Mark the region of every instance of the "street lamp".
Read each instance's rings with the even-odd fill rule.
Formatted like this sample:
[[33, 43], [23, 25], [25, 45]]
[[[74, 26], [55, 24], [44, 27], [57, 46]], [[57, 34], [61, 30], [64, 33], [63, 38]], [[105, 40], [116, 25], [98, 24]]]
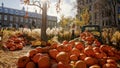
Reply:
[[[31, 0], [24, 0], [24, 4], [31, 5], [31, 6], [35, 6], [39, 7], [42, 11], [42, 20], [41, 33], [41, 40], [43, 41], [47, 41], [48, 39], [46, 34], [47, 24], [47, 9], [49, 5], [48, 6], [49, 1], [47, 0], [32, 0], [32, 2], [29, 1]], [[60, 1], [62, 0], [58, 0], [58, 2], [56, 6], [57, 13], [60, 9]]]

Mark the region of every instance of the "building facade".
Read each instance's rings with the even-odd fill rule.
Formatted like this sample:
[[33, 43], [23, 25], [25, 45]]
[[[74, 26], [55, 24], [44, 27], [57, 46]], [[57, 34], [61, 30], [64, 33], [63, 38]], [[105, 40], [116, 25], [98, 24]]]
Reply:
[[[118, 16], [118, 12], [120, 15], [120, 7], [117, 6], [119, 5], [120, 6], [117, 0], [114, 1], [116, 1], [115, 10], [115, 17], [116, 19], [113, 18], [111, 14], [110, 10], [113, 11], [114, 11], [114, 6], [112, 9], [104, 9], [106, 8], [107, 8], [107, 4], [106, 6], [103, 1], [102, 3], [104, 4], [98, 4], [100, 2], [96, 3], [97, 1], [102, 1], [100, 0], [77, 0], [77, 6], [78, 4], [77, 9], [77, 16], [80, 20], [81, 18], [80, 14], [82, 13], [85, 8], [87, 8], [89, 12], [90, 16], [90, 19], [88, 24], [95, 25], [99, 25], [104, 28], [105, 27], [113, 27], [115, 26], [111, 24], [114, 24], [114, 19], [116, 22], [117, 27], [120, 27], [120, 23], [118, 22], [120, 22], [120, 18], [117, 18], [120, 17], [120, 16], [119, 16]], [[96, 10], [96, 5], [94, 4], [97, 4], [99, 6], [99, 9]], [[111, 4], [113, 3], [110, 4], [108, 5], [113, 5]], [[109, 6], [111, 7], [113, 6]], [[101, 8], [105, 8], [103, 9]]]
[[[24, 8], [21, 10], [19, 10], [11, 8], [4, 7], [2, 3], [2, 6], [0, 6], [0, 26], [3, 27], [27, 27], [32, 28], [30, 27], [34, 26], [38, 28], [41, 28], [42, 19], [42, 15], [35, 12], [27, 12], [27, 18], [25, 18], [26, 12], [24, 9]], [[57, 17], [55, 16], [47, 16], [47, 27], [50, 27], [51, 28], [56, 26], [57, 22]]]

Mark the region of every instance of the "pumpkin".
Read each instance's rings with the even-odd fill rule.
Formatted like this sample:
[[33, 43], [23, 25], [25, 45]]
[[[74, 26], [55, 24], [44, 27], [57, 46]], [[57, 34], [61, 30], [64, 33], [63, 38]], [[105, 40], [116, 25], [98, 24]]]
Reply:
[[32, 60], [36, 63], [38, 63], [38, 60], [42, 57], [44, 56], [40, 53], [37, 53], [37, 54], [33, 56]]
[[54, 59], [56, 59], [56, 55], [59, 53], [57, 49], [53, 49], [49, 50], [49, 55]]
[[73, 48], [71, 52], [71, 54], [76, 54], [74, 55], [79, 56], [80, 52], [80, 50], [76, 48]]
[[65, 51], [68, 52], [72, 50], [72, 45], [70, 44], [66, 44], [65, 47]]
[[68, 44], [68, 42], [69, 41], [65, 40], [61, 43], [64, 45]]
[[44, 53], [48, 53], [50, 49], [50, 47], [48, 46], [44, 47], [42, 49], [43, 54]]
[[80, 53], [79, 59], [82, 60], [84, 60], [86, 58], [86, 54], [82, 53]]
[[95, 55], [93, 49], [88, 47], [87, 46], [84, 50], [84, 53], [88, 56], [94, 56]]
[[102, 68], [117, 68], [117, 65], [111, 63], [107, 63], [103, 65]]
[[57, 68], [70, 68], [72, 67], [68, 64], [65, 64], [61, 62], [58, 62], [58, 64]]
[[34, 55], [38, 53], [36, 49], [34, 49], [29, 52], [29, 57], [33, 57]]
[[78, 58], [75, 54], [71, 54], [73, 55], [70, 55], [70, 60], [73, 61], [77, 61], [78, 59]]
[[68, 53], [64, 52], [59, 52], [56, 57], [56, 60], [59, 62], [65, 63], [69, 63], [70, 60], [69, 57]]
[[35, 63], [33, 62], [29, 62], [26, 64], [26, 68], [37, 68]]
[[76, 42], [75, 44], [75, 48], [80, 49], [78, 50], [83, 50], [84, 48], [84, 46], [82, 42]]
[[51, 44], [50, 48], [52, 49], [56, 49], [58, 45], [57, 43], [52, 43], [54, 44]]
[[28, 62], [30, 61], [29, 57], [25, 56], [24, 56], [22, 57], [21, 57], [18, 59], [17, 66], [23, 68], [21, 67], [25, 67]]
[[98, 62], [100, 66], [104, 65], [106, 63], [106, 59], [105, 59], [101, 58], [103, 59], [98, 59]]
[[117, 64], [115, 60], [113, 59], [107, 59], [107, 63], [110, 63]]
[[57, 46], [57, 50], [61, 52], [61, 51], [65, 51], [65, 45], [62, 44]]
[[98, 65], [93, 65], [88, 68], [102, 68]]
[[95, 55], [96, 58], [99, 59], [103, 58], [103, 57], [102, 53], [100, 53], [96, 52]]
[[88, 66], [89, 66], [93, 65], [97, 63], [97, 60], [94, 58], [90, 57], [86, 57], [84, 60]]
[[48, 56], [45, 56], [41, 57], [38, 61], [38, 68], [50, 68], [50, 58]]
[[37, 47], [35, 48], [39, 54], [40, 53], [42, 52], [42, 47]]
[[93, 47], [93, 51], [96, 52], [100, 52], [100, 51], [99, 47]]
[[73, 45], [74, 47], [75, 43], [75, 40], [71, 40], [67, 43]]
[[87, 68], [87, 66], [85, 62], [81, 60], [80, 60], [75, 63], [75, 67], [73, 68]]

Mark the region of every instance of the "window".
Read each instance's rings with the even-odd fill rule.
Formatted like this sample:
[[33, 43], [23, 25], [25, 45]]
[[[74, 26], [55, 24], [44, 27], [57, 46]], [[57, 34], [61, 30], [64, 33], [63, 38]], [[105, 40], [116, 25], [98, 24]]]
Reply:
[[20, 22], [23, 22], [23, 17], [21, 17], [20, 20]]
[[18, 17], [16, 17], [16, 22], [18, 22]]
[[4, 20], [7, 20], [7, 15], [4, 15]]
[[10, 16], [10, 21], [13, 21], [13, 16]]

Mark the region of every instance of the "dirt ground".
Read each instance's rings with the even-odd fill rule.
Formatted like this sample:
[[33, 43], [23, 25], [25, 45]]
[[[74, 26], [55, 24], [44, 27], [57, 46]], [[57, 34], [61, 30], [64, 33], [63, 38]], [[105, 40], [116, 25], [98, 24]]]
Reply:
[[16, 64], [19, 57], [24, 56], [22, 55], [27, 55], [28, 53], [32, 48], [29, 46], [25, 46], [22, 50], [14, 51], [6, 51], [0, 50], [0, 68], [17, 68]]

